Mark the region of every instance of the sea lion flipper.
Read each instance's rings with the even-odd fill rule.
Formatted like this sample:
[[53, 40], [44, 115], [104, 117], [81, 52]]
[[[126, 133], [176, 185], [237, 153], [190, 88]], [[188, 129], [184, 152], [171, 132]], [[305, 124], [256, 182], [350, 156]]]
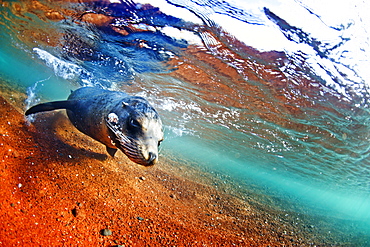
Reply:
[[118, 149], [113, 148], [106, 146], [106, 150], [113, 158]]
[[49, 111], [59, 109], [73, 109], [73, 107], [75, 103], [75, 101], [71, 100], [66, 100], [64, 101], [57, 101], [44, 103], [33, 106], [26, 111], [25, 114], [27, 116], [31, 114], [37, 113], [40, 112]]

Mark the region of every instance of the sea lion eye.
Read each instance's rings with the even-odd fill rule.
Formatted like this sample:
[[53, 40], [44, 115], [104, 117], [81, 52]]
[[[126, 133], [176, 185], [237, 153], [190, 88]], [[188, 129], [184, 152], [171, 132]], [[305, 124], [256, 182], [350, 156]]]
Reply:
[[140, 124], [137, 120], [133, 119], [130, 120], [130, 124], [132, 127], [139, 128], [140, 128]]

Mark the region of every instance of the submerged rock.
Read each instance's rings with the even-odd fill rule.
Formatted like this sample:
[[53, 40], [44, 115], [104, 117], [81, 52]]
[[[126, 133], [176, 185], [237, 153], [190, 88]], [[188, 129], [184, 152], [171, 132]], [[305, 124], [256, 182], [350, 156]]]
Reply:
[[112, 231], [111, 230], [106, 228], [107, 229], [104, 229], [100, 231], [101, 235], [105, 236], [109, 236], [112, 235]]

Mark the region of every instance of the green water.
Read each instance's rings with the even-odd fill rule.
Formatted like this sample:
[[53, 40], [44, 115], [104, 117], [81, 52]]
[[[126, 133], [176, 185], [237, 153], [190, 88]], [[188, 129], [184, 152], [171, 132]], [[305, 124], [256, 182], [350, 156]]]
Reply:
[[[261, 193], [285, 200], [290, 203], [284, 206], [284, 210], [290, 210], [294, 211], [295, 206], [300, 205], [305, 211], [303, 213], [331, 216], [335, 218], [359, 221], [365, 227], [369, 227], [370, 211], [368, 210], [370, 206], [370, 199], [365, 191], [358, 191], [342, 189], [333, 189], [332, 185], [323, 183], [313, 182], [308, 178], [304, 179], [294, 174], [280, 171], [273, 167], [269, 170], [261, 168], [265, 166], [264, 162], [268, 163], [268, 160], [256, 160], [256, 157], [245, 158], [233, 155], [228, 148], [210, 148], [210, 144], [193, 137], [170, 137], [165, 145], [169, 147], [176, 152], [181, 154], [201, 166], [205, 166], [208, 171], [212, 170], [222, 174], [226, 174], [235, 179], [236, 183], [248, 187], [259, 188]], [[270, 164], [277, 161], [271, 159]]]
[[23, 88], [25, 93], [27, 88], [34, 88], [34, 92], [38, 93], [47, 99], [65, 99], [69, 94], [71, 89], [76, 88], [76, 85], [67, 80], [56, 76], [51, 69], [47, 67], [39, 61], [34, 59], [35, 54], [25, 52], [9, 45], [9, 41], [2, 39], [3, 44], [0, 53], [0, 73], [2, 78], [8, 81], [11, 81], [14, 86]]

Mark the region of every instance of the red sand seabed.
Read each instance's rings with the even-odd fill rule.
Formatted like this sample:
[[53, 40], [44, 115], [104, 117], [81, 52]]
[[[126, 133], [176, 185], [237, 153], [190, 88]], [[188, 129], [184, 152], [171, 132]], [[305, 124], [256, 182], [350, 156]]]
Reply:
[[161, 157], [161, 162], [153, 167], [146, 168], [133, 163], [120, 152], [116, 158], [108, 157], [102, 145], [79, 132], [72, 126], [63, 111], [40, 114], [32, 124], [28, 123], [23, 115], [22, 96], [15, 99], [9, 95], [4, 95], [0, 100], [0, 246], [234, 246], [306, 246], [315, 244], [315, 234], [312, 229], [302, 230], [295, 229], [293, 225], [285, 223], [271, 212], [265, 212], [252, 206], [246, 202], [209, 185], [210, 181], [192, 168], [176, 163], [168, 157]]

